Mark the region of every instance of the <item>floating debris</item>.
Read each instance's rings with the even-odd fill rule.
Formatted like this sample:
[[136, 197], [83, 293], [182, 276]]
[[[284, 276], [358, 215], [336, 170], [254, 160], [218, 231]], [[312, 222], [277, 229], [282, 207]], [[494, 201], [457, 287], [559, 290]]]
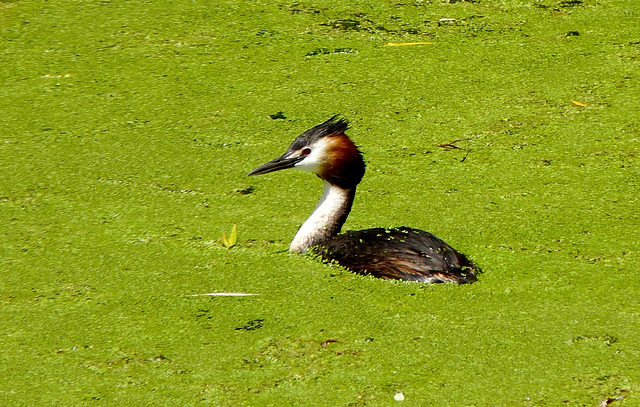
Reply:
[[247, 322], [244, 326], [238, 327], [235, 328], [236, 331], [251, 331], [259, 329], [264, 325], [264, 319], [260, 318], [258, 319], [252, 320]]
[[212, 292], [214, 293], [195, 294], [191, 294], [187, 296], [227, 296], [232, 297], [243, 296], [247, 296], [260, 295], [258, 294], [253, 293], [233, 292]]
[[275, 120], [280, 119], [286, 119], [286, 115], [281, 111], [278, 112], [274, 114], [271, 114], [269, 115], [271, 119]]
[[600, 407], [608, 407], [611, 403], [622, 400], [627, 396], [628, 390], [624, 389], [620, 391], [620, 395], [616, 397], [610, 397], [604, 400], [600, 403]]
[[321, 346], [324, 348], [326, 348], [329, 343], [335, 343], [339, 342], [338, 340], [334, 339], [328, 339], [321, 343]]
[[318, 48], [309, 52], [304, 56], [309, 57], [319, 55], [342, 54], [355, 54], [357, 50], [352, 48], [336, 48], [332, 50], [328, 48]]
[[391, 43], [387, 43], [386, 46], [405, 46], [424, 45], [431, 45], [436, 43], [434, 42], [405, 42], [401, 43], [389, 42]]

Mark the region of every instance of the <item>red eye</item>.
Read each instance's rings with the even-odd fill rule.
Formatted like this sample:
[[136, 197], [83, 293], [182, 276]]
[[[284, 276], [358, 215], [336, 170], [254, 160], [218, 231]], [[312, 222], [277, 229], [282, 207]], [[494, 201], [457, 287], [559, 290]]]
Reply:
[[311, 153], [311, 149], [307, 147], [303, 149], [301, 153], [303, 155], [309, 155]]

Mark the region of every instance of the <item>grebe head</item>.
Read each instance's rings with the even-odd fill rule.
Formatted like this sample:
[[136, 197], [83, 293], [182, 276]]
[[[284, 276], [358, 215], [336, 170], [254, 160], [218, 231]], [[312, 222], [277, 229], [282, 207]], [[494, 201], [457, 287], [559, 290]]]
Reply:
[[252, 170], [248, 175], [258, 175], [289, 168], [315, 173], [320, 178], [332, 184], [345, 189], [354, 188], [361, 180], [364, 174], [365, 166], [361, 153], [356, 146], [345, 134], [349, 124], [345, 119], [334, 116], [328, 120], [306, 131], [295, 139], [283, 155]]

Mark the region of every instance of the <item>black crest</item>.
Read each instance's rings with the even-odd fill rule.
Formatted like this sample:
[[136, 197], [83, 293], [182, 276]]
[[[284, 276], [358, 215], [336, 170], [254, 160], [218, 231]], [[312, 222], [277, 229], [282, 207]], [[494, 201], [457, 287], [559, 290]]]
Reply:
[[300, 149], [310, 144], [323, 137], [333, 135], [344, 134], [350, 125], [347, 120], [336, 115], [335, 115], [326, 121], [306, 131], [295, 139], [289, 148], [291, 151]]

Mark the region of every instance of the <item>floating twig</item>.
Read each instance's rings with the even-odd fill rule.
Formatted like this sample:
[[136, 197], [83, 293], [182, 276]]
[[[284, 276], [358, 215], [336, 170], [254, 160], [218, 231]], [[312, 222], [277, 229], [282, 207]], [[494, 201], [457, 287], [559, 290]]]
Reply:
[[472, 137], [466, 137], [468, 138], [464, 138], [451, 141], [451, 142], [439, 144], [438, 147], [442, 147], [446, 148], [446, 147], [458, 149], [462, 149], [462, 148], [455, 145], [457, 143], [463, 141], [467, 141], [472, 139]]
[[233, 292], [212, 292], [214, 293], [193, 294], [187, 295], [190, 296], [227, 296], [231, 297], [242, 296], [249, 296], [258, 295], [260, 294], [253, 293]]
[[334, 339], [328, 339], [323, 342], [322, 342], [321, 346], [324, 348], [326, 348], [329, 343], [334, 343], [339, 342], [338, 340]]

